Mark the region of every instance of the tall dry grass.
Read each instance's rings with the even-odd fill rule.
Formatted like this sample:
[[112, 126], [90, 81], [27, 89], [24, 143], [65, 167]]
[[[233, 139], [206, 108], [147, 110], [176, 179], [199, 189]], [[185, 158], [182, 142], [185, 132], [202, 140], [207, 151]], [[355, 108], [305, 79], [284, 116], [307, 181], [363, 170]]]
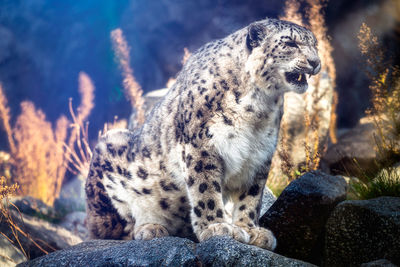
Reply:
[[63, 116], [58, 119], [56, 129], [53, 130], [51, 123], [47, 121], [44, 113], [40, 110], [36, 109], [32, 102], [26, 101], [21, 103], [21, 112], [16, 121], [13, 131], [13, 136], [16, 146], [16, 151], [11, 154], [12, 161], [15, 168], [13, 174], [21, 189], [23, 194], [32, 196], [40, 199], [47, 204], [52, 205], [55, 199], [59, 194], [66, 169], [64, 158], [63, 144], [65, 140], [67, 129], [67, 119]]
[[[64, 116], [60, 116], [54, 127], [51, 123], [46, 120], [46, 116], [41, 110], [36, 108], [32, 102], [27, 101], [21, 102], [21, 113], [16, 119], [13, 128], [10, 123], [11, 116], [6, 97], [2, 88], [0, 85], [0, 116], [4, 129], [7, 134], [10, 150], [10, 163], [12, 166], [13, 182], [19, 185], [18, 195], [29, 195], [39, 199], [51, 206], [59, 195], [61, 190], [62, 183], [70, 161], [76, 155], [84, 161], [83, 165], [87, 167], [91, 155], [81, 148], [87, 149], [89, 147], [87, 142], [82, 144], [82, 139], [88, 139], [87, 132], [87, 127], [83, 126], [84, 121], [90, 113], [93, 106], [93, 92], [94, 88], [89, 78], [86, 74], [80, 73], [80, 92], [82, 99], [81, 105], [79, 106], [77, 116], [72, 110], [70, 105], [73, 124]], [[68, 138], [68, 129], [71, 125], [72, 129]], [[84, 138], [79, 136], [84, 128]]]
[[143, 107], [144, 103], [144, 100], [142, 96], [143, 92], [141, 86], [136, 80], [133, 74], [133, 70], [130, 66], [130, 47], [129, 47], [121, 29], [117, 28], [111, 32], [111, 37], [112, 45], [117, 61], [122, 72], [123, 78], [123, 85], [126, 98], [130, 101], [132, 107], [136, 109], [136, 120], [139, 124], [143, 124], [145, 119], [145, 112]]
[[66, 161], [69, 162], [68, 169], [77, 176], [79, 174], [82, 178], [87, 176], [89, 169], [90, 160], [92, 156], [92, 151], [89, 145], [89, 137], [87, 117], [88, 117], [94, 107], [94, 93], [95, 87], [89, 76], [85, 72], [80, 72], [78, 81], [79, 85], [78, 89], [81, 97], [81, 102], [77, 109], [76, 113], [73, 108], [72, 99], [69, 100], [69, 109], [72, 119], [72, 123], [70, 123], [71, 132], [69, 138], [68, 143], [64, 144]]

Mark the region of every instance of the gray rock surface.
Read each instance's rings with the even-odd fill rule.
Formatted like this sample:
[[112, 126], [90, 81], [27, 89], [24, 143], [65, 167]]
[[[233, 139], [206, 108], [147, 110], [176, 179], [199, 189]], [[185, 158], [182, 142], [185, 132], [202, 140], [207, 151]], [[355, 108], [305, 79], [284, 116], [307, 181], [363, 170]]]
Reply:
[[31, 216], [44, 216], [49, 218], [53, 218], [57, 216], [57, 213], [54, 208], [53, 208], [49, 206], [39, 199], [29, 196], [17, 196], [11, 198], [11, 202], [18, 208], [21, 213]]
[[358, 266], [363, 263], [381, 259], [386, 259], [395, 264], [400, 265], [400, 198], [392, 197], [382, 197], [369, 200], [345, 201], [339, 204], [334, 210], [326, 225], [325, 257], [324, 261], [327, 266]]
[[60, 192], [60, 196], [55, 200], [54, 207], [56, 210], [68, 213], [68, 212], [79, 211], [85, 211], [86, 200], [86, 196], [84, 190], [84, 184], [85, 178], [80, 176], [75, 176], [64, 185], [63, 185]]
[[195, 266], [198, 261], [194, 253], [195, 243], [188, 240], [175, 237], [168, 237], [166, 238], [156, 239], [149, 241], [139, 241], [135, 240], [131, 241], [111, 240], [94, 240], [82, 243], [68, 249], [55, 252], [43, 257], [18, 265], [19, 266], [52, 266], [56, 267], [67, 266]]
[[204, 266], [244, 266], [248, 267], [255, 266], [314, 266], [312, 264], [293, 259], [287, 258], [276, 253], [253, 246], [246, 245], [235, 241], [233, 239], [225, 237], [214, 237], [197, 245], [196, 251], [199, 258], [203, 265]]
[[0, 235], [0, 266], [4, 267], [13, 266], [14, 266], [19, 263], [26, 261], [27, 259], [23, 253], [6, 239], [4, 236]]
[[314, 266], [310, 264], [296, 260], [287, 258], [266, 250], [256, 247], [243, 244], [226, 237], [214, 237], [204, 242], [197, 244], [187, 239], [175, 237], [163, 237], [165, 238], [154, 239], [150, 241], [142, 241], [134, 240], [130, 241], [104, 240], [94, 240], [82, 243], [70, 248], [52, 253], [48, 255], [17, 265], [20, 266], [119, 266], [290, 266]]
[[397, 267], [397, 265], [395, 265], [389, 261], [385, 259], [379, 259], [381, 260], [377, 260], [370, 262], [361, 264], [360, 267]]
[[86, 213], [86, 212], [79, 211], [75, 211], [70, 213], [66, 215], [60, 223], [59, 225], [65, 228], [70, 231], [74, 234], [79, 236], [82, 240], [88, 240], [89, 235], [88, 230], [85, 225]]
[[347, 184], [343, 178], [339, 176], [331, 176], [318, 171], [314, 171], [306, 174], [295, 180], [288, 185], [268, 211], [264, 215], [260, 220], [260, 225], [270, 229], [275, 235], [277, 239], [277, 245], [276, 252], [289, 257], [303, 260], [317, 264], [320, 264], [323, 247], [323, 238], [325, 226], [331, 212], [337, 204], [345, 199], [346, 195]]
[[[335, 174], [342, 174], [354, 176], [359, 176], [360, 170], [369, 171], [373, 171], [377, 168], [375, 163], [376, 157], [374, 133], [375, 135], [375, 128], [373, 122], [365, 117], [364, 119], [360, 120], [360, 123], [350, 130], [344, 131], [338, 134], [338, 142], [329, 146], [327, 151], [321, 160], [321, 165], [324, 171]], [[359, 168], [354, 162], [354, 158], [359, 166]]]
[[262, 203], [260, 213], [260, 217], [262, 217], [273, 204], [276, 200], [277, 199], [276, 197], [270, 189], [266, 186], [264, 189], [262, 200]]

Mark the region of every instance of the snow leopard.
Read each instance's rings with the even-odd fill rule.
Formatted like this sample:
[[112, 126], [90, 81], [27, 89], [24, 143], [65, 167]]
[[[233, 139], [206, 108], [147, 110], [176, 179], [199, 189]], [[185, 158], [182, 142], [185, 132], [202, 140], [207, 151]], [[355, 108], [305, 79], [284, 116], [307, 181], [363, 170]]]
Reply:
[[[317, 49], [317, 40], [310, 30], [290, 22], [268, 18], [253, 23], [223, 38], [206, 44], [192, 54], [178, 75], [175, 83], [148, 115], [144, 124], [133, 131], [121, 129], [108, 131], [100, 140], [94, 150], [85, 187], [87, 198], [87, 224], [92, 238], [111, 239], [130, 239], [147, 240], [168, 235], [194, 238], [201, 242], [213, 236], [229, 236], [240, 242], [271, 250], [276, 247], [276, 240], [272, 232], [258, 225], [261, 200], [273, 154], [276, 148], [279, 128], [283, 110], [283, 96], [285, 92], [292, 91], [299, 93], [305, 92], [308, 86], [307, 77], [319, 73], [321, 65]], [[234, 203], [231, 210], [225, 209], [228, 202]]]

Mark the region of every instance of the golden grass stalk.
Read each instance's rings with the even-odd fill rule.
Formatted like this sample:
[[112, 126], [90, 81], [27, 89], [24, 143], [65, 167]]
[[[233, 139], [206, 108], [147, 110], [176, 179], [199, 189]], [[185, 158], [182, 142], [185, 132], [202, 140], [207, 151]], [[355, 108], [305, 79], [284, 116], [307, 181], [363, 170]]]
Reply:
[[70, 125], [71, 133], [67, 144], [64, 145], [66, 161], [71, 164], [67, 166], [69, 170], [76, 175], [80, 174], [84, 177], [86, 177], [88, 173], [90, 161], [92, 154], [89, 144], [88, 127], [88, 123], [85, 121], [88, 117], [94, 107], [94, 93], [95, 87], [89, 76], [84, 72], [80, 72], [78, 81], [79, 83], [79, 92], [81, 97], [81, 101], [75, 114], [72, 103], [72, 99], [69, 99], [69, 110], [73, 121]]
[[10, 111], [8, 106], [7, 99], [4, 94], [2, 85], [0, 83], [0, 114], [1, 120], [3, 124], [4, 129], [7, 135], [7, 137], [10, 149], [10, 152], [13, 153], [17, 150], [16, 149], [14, 141], [12, 134], [12, 129], [10, 125]]
[[99, 138], [108, 131], [114, 129], [126, 129], [128, 125], [127, 120], [123, 119], [118, 119], [118, 116], [115, 116], [114, 119], [115, 120], [111, 123], [108, 122], [103, 125], [103, 130], [100, 130], [98, 134], [98, 138]]
[[[320, 76], [323, 71], [327, 72], [330, 79], [331, 85], [334, 89], [336, 86], [336, 70], [332, 54], [333, 48], [331, 44], [327, 33], [327, 29], [324, 18], [322, 13], [324, 0], [307, 0], [309, 7], [307, 10], [307, 15], [309, 22], [310, 28], [316, 37], [318, 41], [318, 49], [321, 60], [321, 73], [318, 75]], [[334, 91], [331, 104], [332, 108], [331, 107], [329, 130], [329, 135], [333, 144], [337, 142], [336, 131], [336, 108], [338, 101], [338, 94]], [[316, 88], [319, 89], [320, 87], [319, 85], [320, 77], [316, 78], [318, 79], [314, 79]]]
[[184, 47], [184, 55], [181, 61], [182, 65], [185, 65], [188, 60], [190, 57], [192, 53], [191, 53], [187, 47]]
[[85, 121], [91, 112], [94, 106], [94, 92], [95, 88], [92, 81], [88, 75], [84, 72], [80, 72], [79, 75], [79, 85], [78, 89], [81, 97], [81, 102], [78, 108], [77, 109], [78, 113], [76, 119], [78, 123], [82, 124], [83, 121]]
[[130, 102], [132, 106], [136, 109], [136, 119], [139, 124], [143, 124], [145, 119], [145, 114], [143, 106], [144, 104], [144, 100], [142, 96], [143, 92], [141, 87], [134, 77], [132, 68], [130, 66], [130, 54], [129, 56], [130, 49], [123, 34], [122, 30], [118, 28], [111, 32], [111, 36], [112, 46], [117, 60], [123, 76], [123, 84], [125, 95]]
[[322, 69], [325, 69], [333, 83], [333, 87], [335, 87], [336, 75], [336, 70], [332, 54], [333, 48], [329, 41], [327, 32], [327, 28], [325, 24], [325, 20], [322, 13], [323, 7], [322, 2], [325, 2], [322, 0], [306, 0], [309, 5], [309, 9], [307, 11], [307, 16], [309, 20], [310, 28], [316, 37], [318, 41], [318, 50], [321, 60]]

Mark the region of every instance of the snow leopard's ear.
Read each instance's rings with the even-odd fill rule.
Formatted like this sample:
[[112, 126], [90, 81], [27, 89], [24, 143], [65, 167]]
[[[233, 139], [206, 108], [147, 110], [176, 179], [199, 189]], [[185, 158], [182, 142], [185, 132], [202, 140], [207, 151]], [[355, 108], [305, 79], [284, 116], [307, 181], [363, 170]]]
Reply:
[[256, 23], [253, 23], [248, 26], [248, 33], [246, 39], [246, 45], [250, 52], [252, 51], [252, 49], [260, 45], [261, 42], [264, 38], [266, 34], [265, 33], [266, 28], [264, 27], [266, 26], [261, 23]]

